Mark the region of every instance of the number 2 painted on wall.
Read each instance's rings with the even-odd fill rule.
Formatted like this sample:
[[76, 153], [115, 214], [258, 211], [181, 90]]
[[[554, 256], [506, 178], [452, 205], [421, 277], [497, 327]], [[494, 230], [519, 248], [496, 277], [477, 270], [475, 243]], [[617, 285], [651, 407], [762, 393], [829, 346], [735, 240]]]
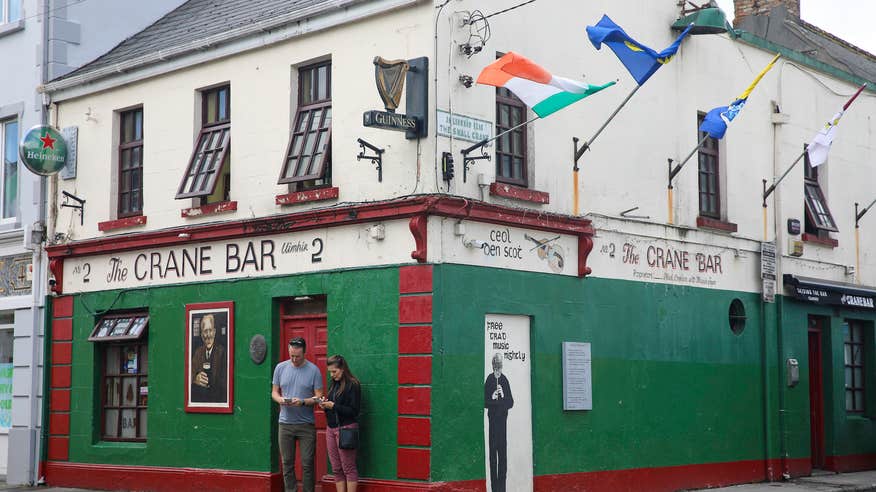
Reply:
[[322, 261], [321, 255], [323, 251], [323, 240], [320, 238], [315, 238], [312, 242], [312, 246], [319, 249], [311, 255], [311, 259], [312, 263], [317, 263]]

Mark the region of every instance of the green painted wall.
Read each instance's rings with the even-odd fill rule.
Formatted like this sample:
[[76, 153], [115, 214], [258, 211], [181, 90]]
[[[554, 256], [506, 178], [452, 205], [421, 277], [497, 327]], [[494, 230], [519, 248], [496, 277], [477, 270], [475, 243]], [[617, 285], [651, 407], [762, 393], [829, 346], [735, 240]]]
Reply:
[[[384, 268], [242, 281], [205, 283], [137, 290], [82, 294], [75, 297], [70, 455], [72, 462], [231, 469], [261, 471], [277, 470], [276, 433], [277, 408], [270, 399], [271, 377], [278, 356], [277, 299], [309, 294], [327, 294], [329, 337], [329, 353], [344, 353], [363, 385], [363, 443], [359, 470], [367, 477], [395, 478], [398, 303], [398, 269]], [[151, 318], [148, 335], [149, 359], [148, 439], [145, 444], [100, 442], [99, 346], [86, 340], [97, 320], [94, 312], [147, 307]], [[184, 412], [185, 303], [235, 301], [235, 407], [232, 415], [193, 414]], [[269, 358], [259, 366], [251, 362], [248, 351], [251, 336], [262, 333], [268, 341]]]
[[845, 319], [865, 320], [869, 323], [866, 333], [865, 363], [876, 360], [876, 339], [873, 326], [876, 314], [858, 310], [838, 309], [797, 302], [786, 298], [783, 303], [782, 329], [785, 342], [784, 358], [797, 358], [800, 362], [801, 384], [794, 388], [786, 389], [790, 419], [789, 438], [792, 455], [809, 456], [810, 441], [809, 400], [809, 369], [808, 344], [808, 315], [825, 316], [829, 321], [829, 330], [822, 335], [822, 361], [825, 402], [825, 456], [841, 456], [876, 453], [876, 422], [872, 418], [876, 412], [872, 398], [876, 390], [876, 364], [865, 365], [865, 381], [867, 393], [872, 399], [867, 402], [865, 415], [848, 413], [845, 408], [844, 350], [842, 326]]
[[[531, 316], [532, 369], [533, 425], [535, 475], [762, 459], [765, 455], [764, 380], [774, 388], [779, 375], [773, 362], [768, 375], [763, 373], [764, 334], [761, 327], [762, 314], [771, 320], [775, 313], [761, 313], [759, 295], [664, 285], [589, 278], [583, 279], [451, 265], [435, 266], [435, 346], [433, 398], [433, 481], [475, 479], [485, 477], [483, 431], [483, 326], [485, 313], [527, 314]], [[562, 410], [561, 341], [592, 342], [593, 411], [566, 412]], [[735, 296], [744, 302], [748, 318], [745, 332], [734, 336], [728, 325], [728, 306]], [[765, 347], [775, 361], [775, 344]], [[768, 453], [776, 457], [778, 449], [773, 444]], [[769, 403], [773, 409], [778, 405], [773, 395]], [[776, 339], [773, 331], [765, 339]]]

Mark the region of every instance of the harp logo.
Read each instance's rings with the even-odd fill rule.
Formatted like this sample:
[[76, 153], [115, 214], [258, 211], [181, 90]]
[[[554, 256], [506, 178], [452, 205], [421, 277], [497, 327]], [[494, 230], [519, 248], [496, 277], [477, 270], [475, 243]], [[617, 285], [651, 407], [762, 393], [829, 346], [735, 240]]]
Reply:
[[394, 112], [398, 107], [405, 82], [405, 78], [410, 66], [406, 60], [387, 60], [377, 55], [373, 61], [375, 68], [375, 78], [377, 89], [387, 111]]

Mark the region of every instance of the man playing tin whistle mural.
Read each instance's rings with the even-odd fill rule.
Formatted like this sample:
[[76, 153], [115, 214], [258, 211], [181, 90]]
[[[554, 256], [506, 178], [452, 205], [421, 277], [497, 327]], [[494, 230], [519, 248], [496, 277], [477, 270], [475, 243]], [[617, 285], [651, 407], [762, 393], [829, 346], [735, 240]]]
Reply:
[[507, 466], [507, 421], [509, 409], [513, 407], [514, 402], [509, 383], [507, 378], [502, 372], [502, 356], [497, 351], [492, 358], [492, 364], [493, 372], [487, 376], [484, 387], [484, 399], [489, 423], [488, 436], [488, 444], [490, 479], [491, 488], [492, 492], [505, 492], [506, 488]]
[[199, 402], [218, 403], [225, 402], [227, 398], [226, 383], [226, 366], [225, 347], [216, 343], [216, 331], [214, 315], [208, 314], [201, 317], [200, 336], [203, 344], [196, 349], [192, 357], [191, 370], [192, 374], [191, 397], [191, 402]]

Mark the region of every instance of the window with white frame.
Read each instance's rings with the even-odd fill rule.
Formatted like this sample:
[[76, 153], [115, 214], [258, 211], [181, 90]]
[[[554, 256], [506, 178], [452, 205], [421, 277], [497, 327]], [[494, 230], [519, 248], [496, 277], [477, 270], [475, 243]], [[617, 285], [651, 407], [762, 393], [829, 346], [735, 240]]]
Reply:
[[298, 104], [282, 169], [278, 184], [289, 183], [296, 190], [331, 186], [331, 127], [332, 116], [331, 73], [331, 60], [298, 68]]
[[0, 154], [3, 160], [0, 170], [0, 181], [2, 185], [0, 189], [0, 218], [5, 219], [12, 219], [17, 216], [18, 206], [18, 147], [19, 125], [17, 120], [0, 121]]
[[0, 24], [11, 23], [20, 20], [21, 16], [21, 0], [0, 0]]
[[815, 235], [821, 238], [829, 238], [829, 232], [838, 232], [837, 226], [828, 206], [826, 198], [820, 183], [819, 171], [818, 167], [811, 166], [809, 159], [808, 152], [804, 152], [804, 187], [805, 229], [806, 233]]

